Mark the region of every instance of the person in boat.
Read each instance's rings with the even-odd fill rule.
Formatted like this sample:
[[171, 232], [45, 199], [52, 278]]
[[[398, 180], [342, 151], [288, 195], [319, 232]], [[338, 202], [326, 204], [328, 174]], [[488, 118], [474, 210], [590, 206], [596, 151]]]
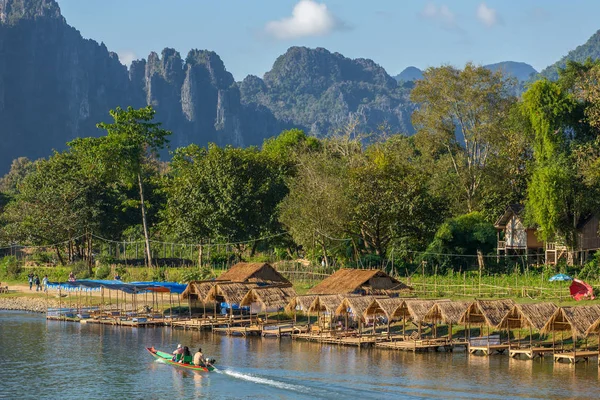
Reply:
[[179, 363], [189, 364], [192, 363], [192, 356], [190, 351], [188, 347], [186, 346], [183, 347], [183, 351], [181, 357], [181, 358], [179, 361]]
[[183, 352], [184, 350], [181, 344], [177, 344], [177, 349], [173, 351], [173, 359], [171, 360], [178, 362], [182, 357]]
[[74, 273], [71, 271], [69, 275], [68, 281], [70, 282], [74, 282], [76, 280], [75, 277]]
[[204, 357], [201, 348], [199, 348], [197, 352], [194, 355], [193, 360], [193, 364], [197, 366], [201, 366], [205, 367]]

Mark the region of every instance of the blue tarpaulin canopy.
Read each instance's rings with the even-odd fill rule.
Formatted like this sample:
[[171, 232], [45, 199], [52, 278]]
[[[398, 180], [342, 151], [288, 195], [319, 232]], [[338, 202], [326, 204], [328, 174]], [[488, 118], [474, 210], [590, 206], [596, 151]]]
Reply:
[[113, 290], [119, 290], [128, 293], [161, 292], [168, 292], [180, 294], [184, 291], [187, 285], [181, 284], [174, 282], [136, 282], [126, 283], [119, 280], [87, 280], [84, 279], [80, 280], [65, 282], [48, 282], [48, 289], [59, 289], [67, 291], [78, 290], [88, 291], [93, 290], [100, 290], [101, 288], [105, 288]]
[[573, 279], [569, 276], [565, 274], [560, 273], [553, 276], [548, 280], [551, 281], [568, 281]]

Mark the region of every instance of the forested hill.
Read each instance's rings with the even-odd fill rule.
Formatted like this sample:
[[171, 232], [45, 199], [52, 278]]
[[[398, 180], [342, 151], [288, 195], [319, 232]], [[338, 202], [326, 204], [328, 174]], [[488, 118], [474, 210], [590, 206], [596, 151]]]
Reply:
[[587, 42], [579, 46], [560, 59], [560, 60], [541, 71], [539, 75], [555, 81], [558, 77], [558, 70], [565, 67], [567, 61], [572, 61], [583, 62], [590, 58], [595, 60], [600, 58], [600, 29], [588, 39]]
[[146, 60], [135, 61], [129, 70], [119, 62], [117, 55], [93, 40], [84, 39], [76, 29], [68, 25], [54, 0], [0, 0], [0, 151], [0, 174], [6, 173], [13, 159], [24, 155], [32, 159], [48, 156], [53, 149], [63, 149], [66, 142], [77, 137], [96, 136], [102, 133], [94, 126], [98, 122], [107, 119], [109, 110], [118, 106], [140, 107], [151, 103], [157, 111], [157, 118], [164, 123], [164, 127], [173, 131], [172, 148], [194, 143], [203, 145], [211, 142], [244, 146], [262, 143], [264, 138], [276, 134], [287, 126], [277, 121], [268, 109], [253, 104], [242, 105], [238, 86], [216, 53], [203, 50], [191, 50], [185, 59], [174, 49], [164, 49], [161, 54], [151, 53]]
[[414, 108], [408, 99], [409, 91], [401, 86], [380, 66], [368, 59], [349, 59], [338, 53], [332, 53], [323, 48], [311, 49], [304, 47], [292, 47], [276, 60], [271, 70], [261, 79], [255, 76], [249, 76], [241, 82], [240, 87], [243, 104], [258, 104], [271, 110], [278, 120], [301, 127], [315, 136], [322, 136], [348, 123], [349, 119], [353, 119], [359, 123], [362, 130], [375, 131], [384, 124], [393, 132], [412, 133], [413, 129], [410, 120]]
[[[499, 63], [484, 65], [484, 67], [489, 69], [492, 71], [501, 71], [506, 75], [516, 78], [520, 82], [524, 82], [529, 80], [538, 73], [531, 65], [521, 62], [505, 61]], [[398, 81], [405, 81], [403, 82], [418, 80], [423, 78], [423, 72], [418, 68], [413, 66], [408, 67], [394, 78]]]

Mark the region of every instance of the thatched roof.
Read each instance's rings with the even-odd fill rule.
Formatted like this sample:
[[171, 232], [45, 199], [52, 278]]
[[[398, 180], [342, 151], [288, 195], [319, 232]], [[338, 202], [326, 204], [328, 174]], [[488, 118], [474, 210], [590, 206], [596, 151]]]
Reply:
[[[397, 312], [397, 313], [401, 313], [406, 317], [408, 316], [413, 321], [418, 323], [423, 322], [426, 315], [429, 312], [436, 302], [436, 300], [429, 300], [411, 299], [407, 299], [403, 304]], [[438, 299], [437, 302], [441, 302]]]
[[441, 323], [449, 325], [454, 325], [459, 324], [461, 318], [471, 303], [467, 301], [440, 301], [435, 303], [426, 314], [424, 317], [424, 321], [428, 322]]
[[461, 318], [459, 323], [466, 325], [467, 323], [474, 324], [485, 324], [490, 327], [496, 328], [505, 316], [515, 305], [514, 301], [509, 299], [502, 299], [500, 300], [477, 300], [471, 303]]
[[292, 298], [285, 308], [286, 312], [303, 311], [301, 312], [307, 313], [311, 305], [317, 297], [317, 295], [302, 295], [300, 296], [296, 296]]
[[258, 287], [257, 284], [251, 283], [225, 282], [221, 283], [218, 283], [211, 288], [205, 298], [206, 303], [216, 302], [217, 296], [222, 296], [227, 304], [233, 305], [235, 304], [239, 305], [244, 297], [248, 292], [251, 289]]
[[278, 272], [269, 263], [239, 263], [234, 265], [228, 270], [215, 279], [221, 281], [244, 282], [276, 283], [283, 283], [292, 284]]
[[310, 306], [308, 310], [310, 312], [326, 312], [330, 314], [334, 314], [336, 310], [341, 303], [345, 296], [339, 295], [318, 295]]
[[336, 315], [344, 315], [348, 313], [352, 314], [356, 318], [364, 319], [364, 313], [367, 308], [371, 304], [374, 299], [372, 296], [351, 296], [343, 299], [341, 303], [337, 308], [335, 312]]
[[240, 306], [249, 306], [253, 303], [260, 303], [262, 310], [272, 309], [273, 308], [282, 309], [288, 304], [290, 300], [296, 296], [296, 292], [293, 288], [288, 286], [284, 287], [259, 287], [249, 290], [240, 303]]
[[364, 315], [365, 317], [373, 315], [385, 315], [390, 320], [397, 317], [396, 312], [404, 303], [405, 299], [399, 298], [375, 298], [371, 303], [365, 310]]
[[181, 299], [186, 299], [191, 295], [195, 295], [199, 301], [204, 301], [210, 290], [217, 282], [213, 280], [208, 281], [194, 281], [190, 282], [184, 291], [181, 295]]
[[[310, 294], [349, 294], [354, 293], [359, 290], [371, 280], [375, 278], [380, 278], [388, 279], [390, 284], [389, 287], [385, 287], [379, 288], [382, 292], [389, 289], [400, 290], [402, 283], [391, 277], [382, 271], [375, 269], [364, 270], [356, 269], [340, 269], [307, 292]], [[403, 285], [407, 288], [410, 287]]]
[[547, 333], [557, 331], [571, 331], [573, 335], [580, 337], [584, 337], [587, 335], [588, 331], [600, 317], [600, 306], [596, 305], [589, 306], [561, 307], [556, 310], [541, 330], [541, 333]]
[[499, 328], [510, 329], [517, 329], [530, 328], [538, 330], [541, 330], [558, 308], [554, 303], [548, 302], [543, 303], [529, 304], [515, 304], [513, 308], [507, 313], [498, 326]]

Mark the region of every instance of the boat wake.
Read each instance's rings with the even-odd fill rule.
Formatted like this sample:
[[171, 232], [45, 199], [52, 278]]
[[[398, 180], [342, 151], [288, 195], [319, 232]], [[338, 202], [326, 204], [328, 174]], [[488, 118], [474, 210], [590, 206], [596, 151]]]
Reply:
[[249, 374], [242, 373], [231, 370], [221, 370], [215, 369], [215, 372], [233, 377], [239, 379], [260, 384], [267, 385], [281, 389], [289, 390], [299, 392], [306, 392], [307, 388], [303, 386], [291, 384], [270, 379], [256, 376]]

